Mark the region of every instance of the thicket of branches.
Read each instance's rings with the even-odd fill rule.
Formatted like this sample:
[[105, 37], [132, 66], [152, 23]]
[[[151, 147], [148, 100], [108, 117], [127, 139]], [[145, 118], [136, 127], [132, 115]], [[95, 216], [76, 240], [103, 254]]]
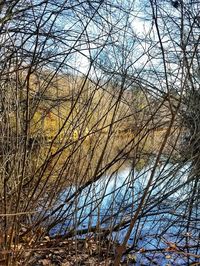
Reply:
[[146, 265], [165, 260], [167, 255], [177, 265], [189, 265], [200, 258], [198, 225], [199, 161], [199, 53], [200, 1], [169, 1], [149, 0], [143, 2], [110, 0], [103, 1], [53, 0], [5, 0], [0, 2], [0, 127], [1, 131], [0, 140], [0, 202], [1, 260], [7, 265], [15, 265], [21, 260], [27, 266], [32, 253], [24, 259], [25, 250], [33, 250], [46, 236], [78, 239], [93, 236], [97, 244], [96, 250], [101, 254], [101, 242], [107, 243], [108, 257], [112, 254], [114, 265], [120, 265], [121, 260], [127, 259], [127, 254], [134, 254], [134, 260]]

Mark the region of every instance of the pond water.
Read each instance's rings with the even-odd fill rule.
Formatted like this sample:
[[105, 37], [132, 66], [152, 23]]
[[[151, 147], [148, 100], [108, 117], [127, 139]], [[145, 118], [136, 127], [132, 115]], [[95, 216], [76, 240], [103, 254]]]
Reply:
[[[133, 252], [136, 256], [138, 265], [172, 265], [188, 265], [185, 257], [172, 253], [170, 258], [166, 258], [165, 254], [160, 252], [153, 252], [156, 250], [162, 250], [169, 247], [167, 242], [177, 243], [180, 246], [185, 246], [188, 242], [188, 238], [185, 237], [188, 232], [187, 228], [187, 208], [189, 185], [187, 181], [190, 169], [189, 165], [184, 167], [178, 165], [162, 162], [156, 170], [152, 184], [150, 188], [151, 193], [149, 193], [142, 211], [139, 216], [128, 243], [129, 247], [133, 246]], [[127, 231], [126, 225], [116, 231], [116, 225], [123, 221], [125, 225], [134, 215], [140, 201], [153, 169], [153, 163], [137, 173], [130, 168], [103, 177], [83, 190], [71, 203], [63, 209], [63, 223], [56, 226], [51, 232], [53, 234], [64, 234], [72, 229], [77, 231], [89, 228], [101, 227], [101, 230], [108, 228], [114, 228], [108, 238], [120, 243], [123, 239]], [[200, 227], [193, 223], [190, 229], [192, 236], [189, 240], [189, 245], [197, 246], [196, 238]], [[65, 202], [67, 197], [71, 195], [76, 191], [75, 187], [66, 188], [60, 196], [60, 203]], [[141, 249], [150, 250], [148, 257], [137, 251]], [[191, 249], [188, 251], [197, 253], [197, 249]], [[82, 238], [89, 234], [87, 230], [87, 235], [78, 235]], [[149, 259], [153, 260], [155, 264], [151, 264]], [[191, 261], [197, 261], [194, 257]], [[194, 218], [196, 217], [194, 212]]]

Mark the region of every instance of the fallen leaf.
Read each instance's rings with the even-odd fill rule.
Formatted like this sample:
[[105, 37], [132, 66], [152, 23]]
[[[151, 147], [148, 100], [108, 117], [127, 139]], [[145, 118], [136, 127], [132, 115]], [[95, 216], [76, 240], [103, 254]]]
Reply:
[[145, 252], [145, 248], [142, 248], [138, 251], [141, 253]]
[[50, 266], [51, 265], [51, 261], [47, 259], [46, 259], [39, 260], [40, 264], [41, 262], [43, 266]]
[[45, 236], [44, 239], [44, 240], [49, 242], [50, 241], [50, 237], [49, 236]]
[[175, 243], [171, 242], [166, 243], [168, 244], [170, 250], [173, 251], [179, 250], [178, 249]]
[[128, 254], [127, 258], [128, 256], [128, 261], [131, 262], [136, 262], [136, 255], [132, 254]]

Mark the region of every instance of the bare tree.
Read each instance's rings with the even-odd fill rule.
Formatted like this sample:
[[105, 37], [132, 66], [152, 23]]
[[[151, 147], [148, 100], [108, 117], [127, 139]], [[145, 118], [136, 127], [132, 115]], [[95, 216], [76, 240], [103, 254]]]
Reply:
[[[16, 0], [1, 2], [0, 31], [1, 58], [0, 69], [1, 102], [0, 113], [1, 137], [0, 141], [1, 179], [0, 196], [1, 218], [0, 229], [2, 234], [1, 243], [1, 261], [7, 265], [15, 265], [19, 263], [26, 265], [34, 265], [33, 253], [28, 251], [41, 250], [41, 246], [49, 242], [56, 248], [56, 239], [62, 242], [65, 238], [75, 254], [75, 264], [79, 266], [78, 254], [86, 252], [87, 258], [94, 257], [94, 263], [114, 264], [139, 262], [148, 265], [172, 259], [178, 265], [190, 264], [199, 259], [198, 213], [199, 173], [199, 149], [197, 144], [199, 137], [199, 101], [198, 86], [199, 76], [199, 1], [164, 1], [152, 0], [141, 3], [137, 1], [85, 1], [46, 0], [30, 1]], [[84, 246], [88, 251], [79, 248], [80, 236], [84, 242]]]

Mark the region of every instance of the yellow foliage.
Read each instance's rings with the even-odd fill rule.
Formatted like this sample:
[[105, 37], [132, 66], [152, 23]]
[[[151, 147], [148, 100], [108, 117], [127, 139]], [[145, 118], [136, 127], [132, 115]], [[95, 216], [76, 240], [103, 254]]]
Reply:
[[57, 134], [59, 127], [59, 121], [58, 116], [54, 115], [56, 114], [51, 113], [47, 114], [47, 115], [44, 120], [44, 132], [45, 136], [49, 137], [47, 138], [52, 138]]
[[86, 126], [85, 133], [85, 135], [88, 135], [89, 134], [89, 130]]
[[42, 114], [38, 111], [36, 112], [35, 112], [31, 122], [31, 134], [33, 135], [39, 131], [41, 131], [42, 127]]
[[31, 127], [31, 134], [40, 133], [49, 140], [50, 140], [57, 134], [59, 127], [59, 119], [57, 115], [51, 112], [50, 112], [45, 115], [42, 111], [43, 110], [40, 110], [36, 112], [35, 113], [32, 120]]
[[78, 140], [79, 136], [79, 135], [77, 130], [74, 130], [73, 135], [73, 140], [76, 141]]

